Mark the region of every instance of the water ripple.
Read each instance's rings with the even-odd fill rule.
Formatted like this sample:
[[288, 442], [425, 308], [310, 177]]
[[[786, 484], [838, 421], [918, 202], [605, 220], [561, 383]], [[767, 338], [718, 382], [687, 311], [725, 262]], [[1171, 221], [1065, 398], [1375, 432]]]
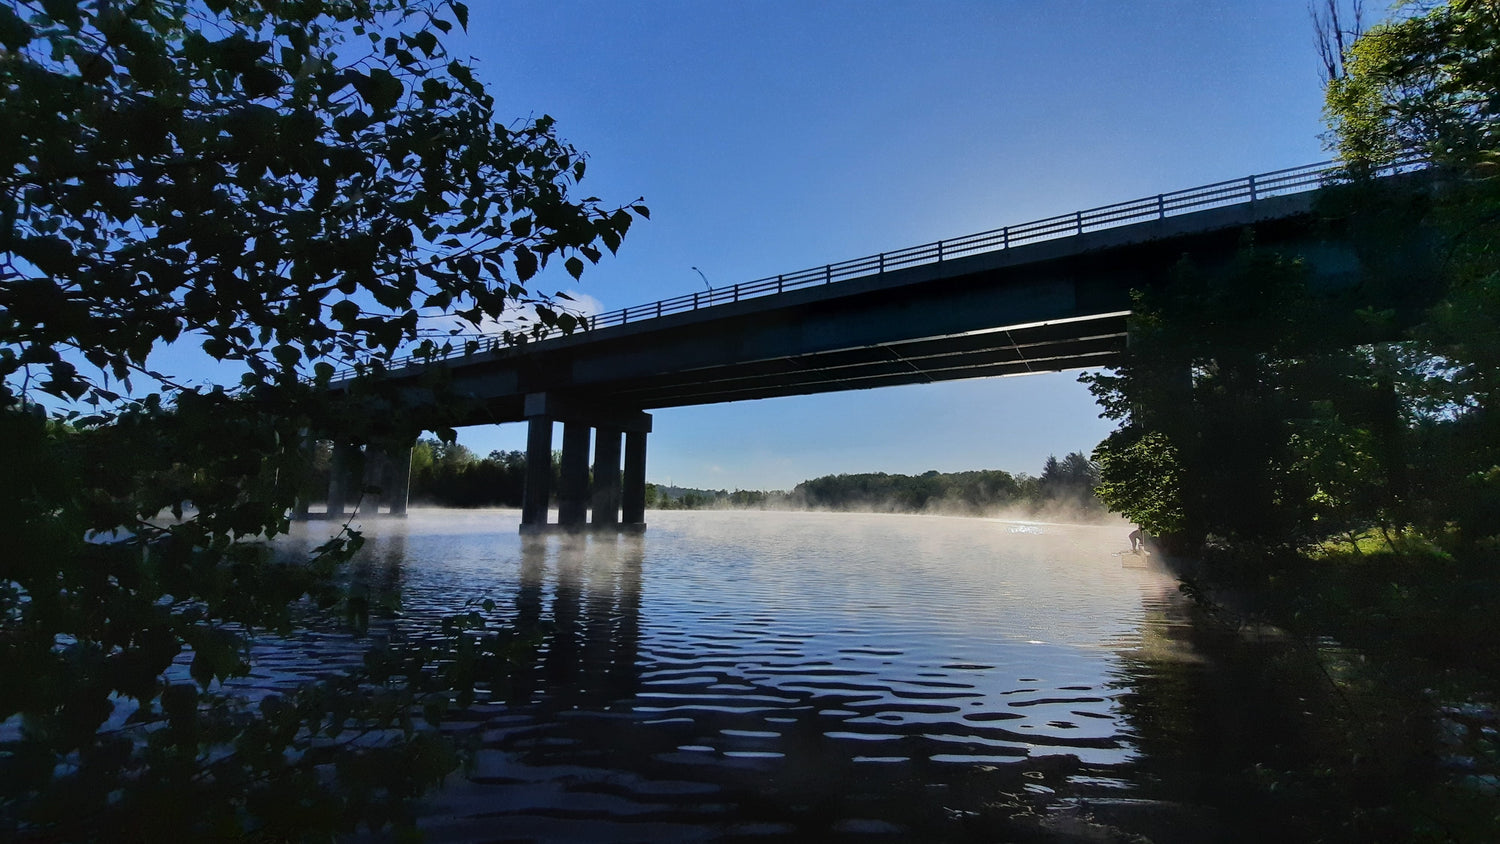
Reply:
[[[954, 838], [961, 820], [1010, 800], [1028, 818], [1052, 801], [1131, 792], [1138, 749], [1120, 704], [1121, 649], [1140, 648], [1171, 582], [1161, 574], [1118, 564], [1119, 531], [959, 519], [760, 513], [655, 513], [648, 536], [518, 539], [514, 513], [485, 511], [457, 514], [418, 510], [405, 522], [373, 525], [359, 569], [395, 598], [391, 629], [421, 632], [471, 598], [490, 597], [518, 623], [536, 625], [550, 637], [536, 666], [515, 681], [522, 693], [473, 713], [479, 750], [467, 778], [430, 800], [423, 823], [431, 840], [687, 840], [880, 833], [902, 837]], [[363, 643], [333, 635], [263, 644], [252, 688], [280, 687], [355, 663]], [[308, 543], [318, 541], [316, 523], [303, 527]]]

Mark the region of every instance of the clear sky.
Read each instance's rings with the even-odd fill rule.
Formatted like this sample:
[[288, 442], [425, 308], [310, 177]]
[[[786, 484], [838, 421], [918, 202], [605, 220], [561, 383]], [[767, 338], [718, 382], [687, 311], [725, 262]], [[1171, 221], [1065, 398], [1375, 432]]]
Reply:
[[[580, 286], [558, 273], [543, 278], [541, 288], [575, 288], [610, 309], [703, 289], [695, 265], [718, 286], [1168, 190], [1323, 160], [1320, 71], [1306, 0], [989, 0], [985, 2], [503, 2], [475, 0], [467, 39], [452, 46], [473, 56], [503, 115], [552, 114], [565, 138], [591, 155], [585, 191], [619, 204], [644, 196], [653, 217], [632, 229], [619, 255], [586, 272]], [[1091, 449], [1110, 429], [1073, 373], [893, 388], [657, 411], [648, 462], [649, 480], [709, 488], [787, 488], [806, 478], [837, 472], [999, 469], [1037, 473], [1047, 455]], [[460, 442], [479, 452], [525, 447], [522, 425], [461, 429]]]

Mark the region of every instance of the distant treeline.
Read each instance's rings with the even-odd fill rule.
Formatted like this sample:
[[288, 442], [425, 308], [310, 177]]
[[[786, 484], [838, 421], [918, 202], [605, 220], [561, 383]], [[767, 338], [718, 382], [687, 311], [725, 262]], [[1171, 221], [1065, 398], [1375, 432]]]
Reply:
[[941, 473], [933, 470], [916, 476], [882, 473], [845, 474], [825, 476], [802, 482], [789, 492], [704, 490], [669, 487], [648, 488], [648, 506], [655, 499], [657, 509], [693, 509], [709, 507], [745, 507], [779, 509], [828, 509], [891, 512], [938, 512], [972, 514], [1017, 509], [1035, 513], [1056, 512], [1071, 516], [1096, 517], [1107, 512], [1093, 491], [1098, 481], [1097, 467], [1080, 451], [1060, 459], [1048, 457], [1040, 476], [994, 470]]
[[[1039, 513], [1054, 511], [1085, 517], [1103, 516], [1105, 509], [1093, 491], [1098, 483], [1098, 468], [1080, 451], [1061, 458], [1048, 457], [1039, 476], [994, 470], [941, 473], [933, 470], [916, 476], [880, 473], [830, 475], [804, 481], [790, 491], [714, 490], [647, 484], [646, 504], [651, 509], [755, 508], [855, 510], [889, 512], [938, 512], [978, 514], [1007, 508]], [[463, 446], [424, 438], [413, 450], [411, 499], [450, 507], [521, 506], [527, 458], [522, 451], [493, 451], [482, 459]], [[558, 489], [558, 455], [553, 454], [553, 490]]]
[[[444, 443], [436, 439], [422, 439], [413, 449], [411, 497], [413, 501], [430, 503], [450, 507], [521, 506], [526, 468], [525, 452], [520, 451], [494, 451], [481, 459], [469, 449], [457, 443]], [[559, 459], [553, 459], [554, 484], [553, 489], [557, 488], [556, 476]]]

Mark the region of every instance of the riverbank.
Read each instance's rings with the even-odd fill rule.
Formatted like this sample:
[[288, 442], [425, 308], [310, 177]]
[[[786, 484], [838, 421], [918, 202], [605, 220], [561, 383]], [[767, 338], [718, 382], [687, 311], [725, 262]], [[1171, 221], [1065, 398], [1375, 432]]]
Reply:
[[1292, 706], [1308, 714], [1296, 753], [1268, 747], [1227, 767], [1241, 771], [1236, 781], [1220, 784], [1220, 799], [1245, 808], [1245, 818], [1285, 817], [1293, 834], [1324, 840], [1500, 841], [1500, 755], [1497, 751], [1497, 685], [1500, 681], [1500, 650], [1494, 638], [1494, 620], [1500, 613], [1500, 578], [1481, 560], [1460, 560], [1430, 548], [1363, 553], [1253, 555], [1217, 549], [1200, 560], [1164, 560], [1198, 604], [1206, 629], [1218, 631], [1222, 646], [1250, 657], [1256, 666], [1239, 674], [1260, 675], [1267, 688], [1297, 690]]

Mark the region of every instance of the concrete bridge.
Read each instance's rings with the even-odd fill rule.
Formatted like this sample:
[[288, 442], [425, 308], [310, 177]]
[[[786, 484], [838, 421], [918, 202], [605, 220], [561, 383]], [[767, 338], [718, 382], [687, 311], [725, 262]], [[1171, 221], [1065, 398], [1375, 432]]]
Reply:
[[[591, 508], [593, 528], [644, 530], [646, 447], [652, 409], [905, 384], [1111, 366], [1125, 347], [1131, 290], [1161, 285], [1185, 254], [1203, 266], [1231, 259], [1248, 227], [1256, 230], [1256, 243], [1301, 255], [1313, 271], [1332, 284], [1358, 277], [1358, 262], [1347, 243], [1321, 238], [1312, 213], [1317, 192], [1335, 171], [1322, 163], [1192, 188], [613, 311], [590, 318], [584, 330], [514, 346], [472, 344], [446, 359], [397, 361], [388, 378], [416, 381], [440, 367], [471, 408], [459, 425], [527, 421], [528, 472], [521, 530], [581, 529]], [[548, 526], [553, 424], [563, 422], [559, 525]], [[386, 477], [395, 513], [404, 513], [410, 458]], [[342, 486], [336, 475], [328, 509], [343, 512]], [[590, 436], [594, 441], [592, 490], [589, 481]]]

